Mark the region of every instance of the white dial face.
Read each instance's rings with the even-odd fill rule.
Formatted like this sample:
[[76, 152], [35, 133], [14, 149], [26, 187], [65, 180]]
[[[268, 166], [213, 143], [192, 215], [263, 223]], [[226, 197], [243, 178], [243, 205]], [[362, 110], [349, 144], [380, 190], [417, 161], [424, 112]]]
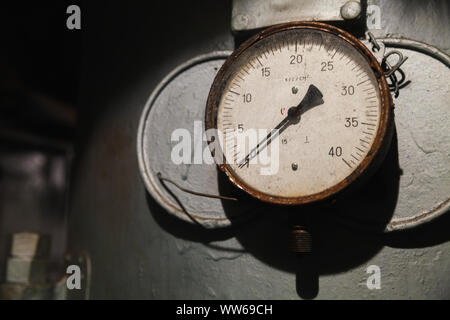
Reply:
[[[346, 41], [330, 33], [312, 29], [294, 29], [270, 35], [247, 49], [236, 59], [227, 76], [217, 112], [217, 128], [223, 133], [224, 138], [221, 146], [231, 173], [250, 188], [270, 196], [291, 198], [308, 196], [320, 193], [336, 185], [349, 176], [361, 163], [371, 148], [379, 127], [381, 107], [380, 92], [376, 78], [365, 57]], [[299, 107], [308, 90], [312, 90], [313, 99], [306, 98]], [[274, 127], [280, 130], [276, 134], [268, 135]]]

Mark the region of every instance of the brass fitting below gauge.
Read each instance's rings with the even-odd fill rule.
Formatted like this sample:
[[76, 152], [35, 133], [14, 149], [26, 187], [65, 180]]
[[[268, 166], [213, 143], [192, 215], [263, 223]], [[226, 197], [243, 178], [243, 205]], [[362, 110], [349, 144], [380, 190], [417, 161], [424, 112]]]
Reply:
[[294, 225], [292, 228], [290, 240], [290, 248], [292, 252], [297, 253], [311, 253], [312, 251], [312, 237], [311, 235], [303, 226], [299, 225]]

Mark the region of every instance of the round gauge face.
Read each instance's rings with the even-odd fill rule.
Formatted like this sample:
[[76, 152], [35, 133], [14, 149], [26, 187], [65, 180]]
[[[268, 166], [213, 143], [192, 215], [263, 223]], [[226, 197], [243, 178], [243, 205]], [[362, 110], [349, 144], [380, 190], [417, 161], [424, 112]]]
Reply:
[[342, 189], [358, 176], [368, 165], [378, 150], [385, 136], [389, 112], [386, 83], [378, 64], [357, 40], [342, 31], [322, 24], [290, 24], [285, 27], [278, 27], [245, 43], [229, 60], [220, 71], [211, 90], [207, 110], [207, 128], [215, 128], [219, 131], [218, 147], [223, 155], [224, 163], [219, 165], [236, 185], [262, 200], [278, 203], [298, 204], [322, 199]]

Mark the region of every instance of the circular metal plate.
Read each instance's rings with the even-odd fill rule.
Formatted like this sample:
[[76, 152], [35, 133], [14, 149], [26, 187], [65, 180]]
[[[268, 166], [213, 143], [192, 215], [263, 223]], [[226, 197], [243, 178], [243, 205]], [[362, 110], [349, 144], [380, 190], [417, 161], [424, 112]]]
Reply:
[[431, 46], [415, 41], [404, 39], [379, 39], [388, 47], [394, 47], [409, 59], [401, 66], [411, 84], [401, 90], [399, 97], [395, 101], [395, 119], [398, 143], [399, 163], [401, 170], [399, 193], [392, 221], [387, 225], [386, 231], [392, 231], [411, 228], [430, 221], [442, 215], [450, 210], [450, 91], [449, 83], [450, 77], [450, 57]]
[[225, 227], [237, 222], [249, 215], [249, 204], [240, 204], [233, 210], [228, 210], [233, 216], [225, 213], [224, 204], [220, 199], [214, 199], [193, 195], [182, 191], [168, 183], [162, 183], [157, 176], [158, 172], [185, 188], [202, 193], [218, 195], [222, 192], [216, 164], [197, 163], [176, 165], [171, 158], [172, 149], [179, 141], [172, 141], [172, 135], [176, 129], [186, 130], [191, 137], [192, 162], [197, 162], [194, 155], [194, 149], [209, 152], [207, 144], [202, 139], [204, 131], [203, 122], [206, 102], [210, 87], [217, 72], [231, 52], [213, 52], [188, 61], [171, 72], [157, 87], [151, 95], [143, 111], [140, 121], [137, 143], [137, 150], [140, 172], [147, 190], [156, 201], [169, 213], [189, 223], [195, 223], [192, 219], [208, 228]]

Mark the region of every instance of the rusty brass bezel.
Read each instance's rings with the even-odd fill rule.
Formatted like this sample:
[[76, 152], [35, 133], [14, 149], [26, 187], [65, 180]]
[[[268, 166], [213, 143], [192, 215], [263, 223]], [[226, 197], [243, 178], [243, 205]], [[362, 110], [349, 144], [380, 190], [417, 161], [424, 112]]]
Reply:
[[296, 29], [308, 29], [317, 30], [330, 33], [349, 43], [365, 58], [375, 75], [380, 93], [381, 106], [379, 127], [372, 146], [364, 160], [360, 164], [350, 175], [337, 184], [319, 193], [307, 196], [295, 197], [285, 197], [273, 196], [259, 191], [249, 186], [237, 176], [233, 172], [224, 159], [223, 164], [217, 164], [220, 169], [224, 172], [235, 186], [245, 191], [254, 197], [262, 201], [270, 203], [286, 205], [297, 205], [310, 203], [325, 200], [335, 195], [346, 188], [357, 180], [363, 176], [369, 176], [378, 166], [384, 158], [390, 143], [392, 135], [393, 119], [392, 111], [393, 107], [392, 98], [382, 68], [372, 53], [356, 38], [347, 32], [338, 28], [324, 23], [316, 22], [290, 22], [267, 28], [243, 43], [239, 48], [234, 51], [226, 61], [217, 74], [212, 85], [208, 96], [205, 114], [205, 129], [217, 129], [217, 112], [220, 101], [225, 85], [224, 80], [233, 64], [243, 53], [263, 39], [280, 32]]

